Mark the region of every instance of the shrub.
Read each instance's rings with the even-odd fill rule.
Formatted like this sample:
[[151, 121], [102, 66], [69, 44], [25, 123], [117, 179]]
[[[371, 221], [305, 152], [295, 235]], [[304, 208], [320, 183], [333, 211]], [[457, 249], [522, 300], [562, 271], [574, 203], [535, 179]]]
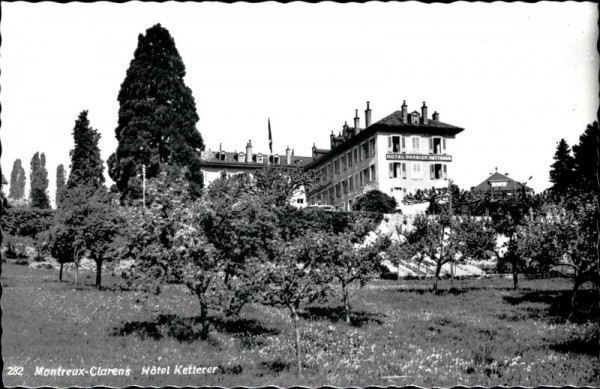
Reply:
[[358, 198], [354, 206], [354, 211], [362, 211], [382, 213], [391, 213], [395, 212], [397, 204], [396, 199], [378, 190], [371, 190]]
[[49, 209], [29, 208], [9, 208], [4, 210], [1, 220], [1, 225], [4, 232], [13, 236], [30, 237], [34, 237], [40, 233], [48, 230], [52, 225], [54, 217], [54, 211]]
[[286, 207], [281, 210], [279, 216], [282, 234], [285, 240], [304, 234], [307, 231], [330, 231], [336, 234], [347, 232], [355, 221], [361, 217], [369, 219], [370, 225], [369, 231], [375, 229], [383, 219], [382, 213], [366, 212], [346, 212], [328, 211], [320, 209], [311, 208], [303, 209], [296, 209], [292, 207]]

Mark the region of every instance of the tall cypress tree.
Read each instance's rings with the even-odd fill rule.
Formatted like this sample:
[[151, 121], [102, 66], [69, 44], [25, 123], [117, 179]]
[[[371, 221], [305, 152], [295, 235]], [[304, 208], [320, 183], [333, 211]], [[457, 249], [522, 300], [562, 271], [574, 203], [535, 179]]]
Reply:
[[57, 208], [58, 208], [64, 191], [66, 186], [66, 179], [64, 165], [60, 163], [57, 167], [56, 178], [56, 195], [55, 200]]
[[31, 169], [30, 174], [30, 180], [31, 184], [30, 191], [31, 207], [46, 209], [50, 208], [50, 203], [47, 191], [49, 182], [48, 179], [48, 173], [46, 167], [45, 168], [46, 161], [44, 153], [35, 152], [30, 164]]
[[11, 177], [9, 193], [9, 198], [17, 200], [23, 198], [25, 191], [25, 187], [26, 177], [25, 170], [22, 166], [22, 163], [20, 159], [16, 159], [14, 162], [12, 171], [11, 173]]
[[96, 129], [91, 128], [90, 123], [87, 117], [89, 111], [85, 110], [80, 113], [73, 129], [74, 147], [70, 152], [71, 161], [69, 178], [66, 185], [68, 189], [83, 185], [93, 190], [97, 189], [103, 185], [105, 181], [103, 173], [104, 168], [100, 153], [99, 145], [100, 135]]
[[579, 139], [579, 143], [573, 146], [575, 177], [575, 185], [580, 192], [591, 194], [597, 192], [596, 175], [596, 167], [598, 159], [597, 154], [597, 143], [596, 132], [599, 131], [598, 126], [598, 122], [593, 122], [592, 124], [588, 124], [586, 129]]
[[553, 184], [551, 191], [558, 196], [562, 197], [566, 196], [573, 186], [574, 182], [574, 160], [570, 148], [565, 139], [561, 139], [558, 144], [556, 152], [554, 156], [554, 162], [551, 166], [550, 175], [550, 180]]
[[119, 93], [118, 100], [120, 104], [118, 126], [115, 131], [119, 143], [116, 151], [108, 160], [109, 174], [124, 197], [140, 197], [140, 178], [142, 165], [146, 165], [146, 174], [148, 178], [157, 176], [159, 172], [165, 170], [164, 165], [167, 164], [186, 169], [191, 193], [198, 196], [203, 183], [200, 168], [200, 154], [204, 147], [203, 139], [195, 127], [199, 119], [191, 89], [186, 86], [183, 80], [185, 73], [185, 66], [176, 48], [175, 43], [168, 30], [158, 24], [146, 30], [146, 35], [139, 34], [138, 44]]

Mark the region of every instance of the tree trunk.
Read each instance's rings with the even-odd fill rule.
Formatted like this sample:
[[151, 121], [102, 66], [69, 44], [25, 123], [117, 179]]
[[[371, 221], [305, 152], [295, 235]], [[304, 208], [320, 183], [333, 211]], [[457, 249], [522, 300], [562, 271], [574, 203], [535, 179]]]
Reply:
[[451, 278], [451, 285], [453, 285], [454, 277], [454, 263], [452, 262], [450, 262]]
[[290, 306], [291, 313], [292, 319], [294, 326], [295, 332], [296, 354], [296, 363], [298, 377], [302, 375], [301, 356], [301, 352], [300, 333], [299, 328], [297, 308], [293, 306]]
[[62, 282], [63, 270], [64, 263], [62, 261], [60, 264], [59, 281]]
[[78, 272], [79, 270], [78, 261], [74, 261], [74, 265], [75, 269], [74, 268], [75, 274], [75, 288], [79, 287], [78, 286]]
[[200, 338], [205, 341], [208, 337], [209, 333], [209, 328], [210, 324], [208, 320], [208, 308], [205, 302], [201, 299], [200, 304], [201, 311], [200, 316], [201, 325], [202, 325], [201, 329]]
[[350, 324], [351, 320], [350, 319], [350, 312], [349, 297], [349, 293], [346, 285], [344, 284], [342, 285], [343, 291], [343, 299], [345, 314], [345, 319], [346, 323]]
[[101, 282], [102, 264], [102, 259], [98, 260], [96, 260], [96, 267], [97, 265], [96, 272], [96, 286], [99, 291], [101, 288]]
[[575, 276], [574, 283], [571, 300], [570, 305], [570, 312], [569, 317], [570, 319], [573, 315], [575, 308], [575, 304], [577, 292], [582, 283], [581, 277], [576, 273]]
[[517, 260], [516, 258], [511, 260], [513, 277], [513, 286], [514, 290], [518, 289], [518, 282], [519, 284], [518, 273]]
[[438, 263], [436, 266], [436, 270], [434, 280], [433, 292], [436, 293], [438, 292], [438, 285], [439, 277], [441, 269], [441, 264]]

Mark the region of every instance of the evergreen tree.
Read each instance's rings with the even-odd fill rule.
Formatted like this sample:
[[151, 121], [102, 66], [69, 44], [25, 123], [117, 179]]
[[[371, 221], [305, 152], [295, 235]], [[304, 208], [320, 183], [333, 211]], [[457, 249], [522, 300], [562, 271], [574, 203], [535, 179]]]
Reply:
[[24, 168], [22, 167], [22, 163], [20, 159], [16, 159], [14, 162], [11, 177], [9, 193], [9, 198], [17, 200], [23, 198], [25, 191], [25, 186], [26, 176]]
[[66, 184], [68, 189], [82, 185], [94, 190], [100, 187], [104, 184], [105, 180], [103, 173], [104, 168], [98, 144], [99, 143], [100, 135], [96, 129], [92, 129], [87, 117], [88, 111], [85, 110], [80, 113], [73, 130], [74, 144], [74, 148], [70, 152], [71, 161], [69, 177]]
[[115, 131], [119, 143], [116, 152], [108, 159], [109, 173], [123, 197], [141, 197], [140, 180], [142, 165], [146, 166], [146, 178], [156, 177], [166, 164], [182, 167], [187, 167], [186, 178], [190, 183], [190, 193], [198, 195], [202, 186], [202, 174], [200, 170], [200, 154], [204, 147], [202, 137], [195, 127], [199, 119], [191, 90], [184, 84], [185, 67], [169, 31], [158, 24], [146, 30], [146, 35], [139, 34], [138, 44], [119, 93], [118, 100], [120, 104], [118, 126]]
[[55, 198], [57, 209], [59, 205], [64, 191], [66, 186], [66, 181], [65, 172], [63, 164], [59, 164], [57, 168], [56, 179], [56, 198]]
[[45, 168], [46, 161], [44, 153], [35, 152], [30, 164], [31, 169], [30, 174], [30, 178], [31, 186], [30, 190], [31, 206], [34, 208], [38, 208], [45, 209], [50, 208], [50, 203], [47, 192], [48, 188], [48, 175], [46, 167]]
[[73, 262], [76, 270], [76, 285], [79, 265], [82, 256], [89, 250], [90, 257], [96, 261], [97, 267], [96, 285], [100, 288], [102, 264], [106, 259], [114, 259], [115, 250], [113, 244], [118, 234], [121, 221], [118, 216], [116, 208], [104, 185], [103, 165], [98, 144], [101, 135], [91, 127], [85, 110], [80, 113], [73, 130], [74, 147], [70, 152], [71, 164], [69, 177], [66, 184], [61, 186], [65, 179], [64, 168], [60, 164], [57, 169], [57, 211], [51, 240], [49, 244], [52, 255], [56, 257], [61, 264]]
[[593, 124], [589, 124], [583, 134], [580, 136], [578, 144], [573, 146], [575, 177], [575, 187], [581, 192], [590, 194], [597, 192], [596, 175], [596, 170], [598, 158], [597, 155], [597, 141], [596, 134], [599, 130], [598, 122], [594, 122]]
[[551, 191], [556, 195], [560, 197], [564, 197], [572, 187], [574, 182], [574, 158], [572, 157], [570, 147], [564, 139], [561, 139], [558, 144], [556, 152], [554, 156], [554, 162], [551, 166], [550, 175], [550, 180], [553, 184]]

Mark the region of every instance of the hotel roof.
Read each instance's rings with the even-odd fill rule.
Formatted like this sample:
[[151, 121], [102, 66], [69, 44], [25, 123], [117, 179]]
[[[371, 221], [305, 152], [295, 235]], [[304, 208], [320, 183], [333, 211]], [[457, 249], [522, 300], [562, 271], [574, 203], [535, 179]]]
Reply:
[[[337, 155], [343, 150], [361, 143], [377, 132], [397, 134], [413, 134], [418, 133], [423, 134], [445, 136], [453, 136], [465, 130], [460, 127], [441, 122], [438, 120], [428, 119], [426, 124], [421, 123], [420, 117], [418, 123], [410, 123], [410, 120], [403, 121], [403, 115], [401, 110], [397, 110], [391, 114], [363, 129], [351, 136], [343, 142], [334, 147], [326, 154], [316, 158], [305, 166], [305, 168], [311, 168], [318, 163], [330, 159]], [[419, 112], [413, 111], [413, 113], [408, 113], [409, 116]], [[335, 136], [336, 141], [339, 137]]]
[[[290, 160], [290, 164], [286, 163], [286, 155], [274, 154], [271, 155], [259, 153], [253, 153], [251, 161], [246, 162], [244, 152], [236, 152], [214, 151], [208, 150], [210, 151], [203, 152], [201, 158], [203, 166], [228, 167], [258, 169], [263, 168], [269, 165], [278, 167], [297, 168], [303, 167], [314, 160], [312, 157], [298, 156], [291, 155]], [[279, 164], [274, 163], [274, 157], [279, 156]], [[239, 160], [240, 153], [244, 155], [244, 160]], [[258, 162], [258, 155], [263, 157], [262, 162]]]
[[395, 131], [420, 132], [429, 133], [435, 135], [455, 135], [465, 130], [463, 128], [438, 121], [428, 119], [426, 124], [420, 122], [416, 123], [404, 122], [402, 119], [402, 112], [398, 110], [378, 121], [365, 130], [386, 131]]

